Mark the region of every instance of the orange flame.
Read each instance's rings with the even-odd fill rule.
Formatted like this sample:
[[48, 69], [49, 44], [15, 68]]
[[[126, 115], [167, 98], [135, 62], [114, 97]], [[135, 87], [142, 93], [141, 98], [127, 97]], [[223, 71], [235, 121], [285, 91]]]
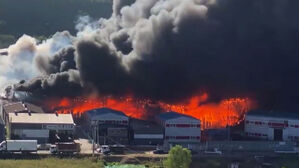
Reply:
[[223, 100], [218, 103], [210, 103], [200, 104], [203, 100], [203, 96], [196, 96], [191, 98], [188, 104], [183, 105], [179, 104], [175, 105], [171, 105], [162, 103], [161, 106], [165, 109], [178, 112], [184, 114], [189, 115], [201, 120], [201, 124], [203, 129], [208, 128], [223, 128], [227, 126], [232, 126], [238, 124], [243, 121], [246, 113], [247, 112], [254, 107], [252, 101], [247, 98], [232, 98]]
[[127, 115], [134, 118], [144, 119], [149, 117], [151, 113], [151, 109], [158, 109], [163, 112], [172, 111], [192, 116], [196, 118], [201, 120], [203, 129], [210, 128], [223, 128], [227, 126], [231, 126], [235, 125], [239, 123], [243, 120], [246, 113], [248, 111], [254, 107], [253, 102], [248, 98], [235, 98], [225, 99], [217, 103], [207, 103], [208, 97], [207, 93], [201, 95], [192, 97], [183, 103], [170, 104], [163, 102], [152, 103], [150, 100], [142, 100], [136, 99], [131, 96], [129, 96], [122, 98], [113, 98], [109, 97], [101, 98], [78, 98], [72, 99], [64, 98], [61, 100], [56, 100], [48, 102], [47, 104], [51, 109], [56, 111], [59, 113], [72, 113], [76, 115], [80, 115], [85, 112], [93, 109], [105, 107], [124, 112]]

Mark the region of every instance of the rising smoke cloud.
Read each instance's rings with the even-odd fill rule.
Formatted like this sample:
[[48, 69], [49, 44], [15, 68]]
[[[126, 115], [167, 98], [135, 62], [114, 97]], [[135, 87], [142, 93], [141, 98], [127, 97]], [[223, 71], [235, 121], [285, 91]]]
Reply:
[[[216, 101], [226, 98], [238, 96], [251, 96], [257, 99], [262, 108], [275, 109], [281, 108], [291, 110], [299, 103], [298, 77], [299, 67], [299, 50], [297, 46], [299, 39], [299, 23], [297, 19], [299, 2], [290, 0], [281, 1], [277, 0], [153, 0], [113, 0], [113, 13], [109, 19], [101, 19], [96, 21], [84, 16], [78, 23], [78, 33], [75, 38], [65, 32], [56, 34], [50, 39], [40, 44], [33, 43], [32, 51], [34, 56], [30, 56], [28, 64], [35, 64], [34, 73], [25, 73], [31, 75], [25, 79], [38, 75], [44, 76], [15, 86], [16, 90], [39, 92], [53, 96], [72, 96], [92, 90], [101, 95], [109, 95], [120, 96], [131, 93], [138, 97], [172, 102], [181, 100], [204, 91], [209, 93], [211, 101]], [[11, 73], [0, 73], [0, 77], [9, 77]], [[7, 62], [0, 60], [3, 66], [8, 66]], [[14, 75], [14, 79], [23, 79], [20, 77]], [[68, 37], [60, 39], [54, 36]], [[53, 43], [61, 44], [56, 47]], [[13, 58], [10, 52], [9, 58]], [[43, 50], [39, 48], [47, 48]]]

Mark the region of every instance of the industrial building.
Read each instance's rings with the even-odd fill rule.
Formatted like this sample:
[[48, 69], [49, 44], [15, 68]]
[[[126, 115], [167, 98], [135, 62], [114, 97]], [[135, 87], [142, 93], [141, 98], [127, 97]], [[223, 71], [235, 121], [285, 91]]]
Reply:
[[8, 49], [0, 49], [0, 56], [7, 56], [8, 54]]
[[57, 114], [51, 113], [53, 114], [37, 113], [9, 113], [9, 124], [8, 122], [10, 140], [11, 139], [36, 140], [41, 144], [44, 143], [65, 142], [73, 140], [73, 137], [75, 126], [72, 115], [70, 114]]
[[206, 129], [202, 131], [201, 141], [222, 141], [229, 140], [230, 138], [230, 128], [228, 127], [226, 128], [222, 128], [210, 129]]
[[265, 111], [257, 110], [256, 111], [252, 111], [247, 114], [245, 118], [245, 133], [247, 137], [254, 139], [270, 140], [281, 141], [299, 141], [299, 116], [295, 116], [294, 114], [282, 113], [277, 113], [269, 111]]
[[23, 102], [12, 102], [14, 103], [9, 103], [2, 106], [1, 105], [0, 112], [2, 117], [5, 123], [9, 122], [8, 121], [8, 117], [10, 113], [44, 113], [43, 109], [40, 107], [29, 103]]
[[0, 119], [0, 141], [1, 143], [4, 139], [5, 141], [5, 136], [6, 132], [5, 128], [5, 124], [1, 116]]
[[100, 109], [96, 109], [88, 111], [85, 114], [86, 125], [85, 128], [89, 133], [89, 134], [94, 140], [97, 144], [129, 144], [128, 133], [129, 121], [129, 117], [127, 116], [122, 112], [107, 108], [98, 108]]
[[163, 133], [163, 128], [161, 125], [157, 124], [154, 122], [136, 119], [132, 118], [131, 120], [130, 118], [130, 134], [131, 144], [134, 145], [162, 145], [163, 143], [164, 137]]
[[190, 116], [174, 112], [167, 112], [161, 114], [157, 116], [157, 120], [164, 128], [164, 137], [166, 142], [170, 144], [180, 144], [186, 146], [183, 144], [190, 144], [199, 143], [201, 138], [201, 133], [200, 120]]

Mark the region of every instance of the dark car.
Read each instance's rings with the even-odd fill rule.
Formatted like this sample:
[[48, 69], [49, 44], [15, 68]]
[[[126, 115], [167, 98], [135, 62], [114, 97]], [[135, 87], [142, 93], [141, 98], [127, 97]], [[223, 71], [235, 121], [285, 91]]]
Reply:
[[156, 154], [167, 154], [167, 152], [165, 152], [165, 151], [161, 149], [156, 149], [158, 150], [154, 150], [153, 153]]

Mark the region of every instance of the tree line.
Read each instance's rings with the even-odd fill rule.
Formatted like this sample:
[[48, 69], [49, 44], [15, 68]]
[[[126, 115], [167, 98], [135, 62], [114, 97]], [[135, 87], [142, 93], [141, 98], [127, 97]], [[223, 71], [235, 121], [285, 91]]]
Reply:
[[80, 15], [88, 15], [94, 18], [98, 18], [102, 17], [106, 18], [110, 16], [112, 12], [112, 4], [110, 0], [23, 0], [0, 0], [0, 48], [6, 47], [13, 42], [22, 35], [26, 34], [37, 37], [42, 38], [48, 37], [58, 31], [69, 30], [73, 35], [75, 32], [75, 23]]

